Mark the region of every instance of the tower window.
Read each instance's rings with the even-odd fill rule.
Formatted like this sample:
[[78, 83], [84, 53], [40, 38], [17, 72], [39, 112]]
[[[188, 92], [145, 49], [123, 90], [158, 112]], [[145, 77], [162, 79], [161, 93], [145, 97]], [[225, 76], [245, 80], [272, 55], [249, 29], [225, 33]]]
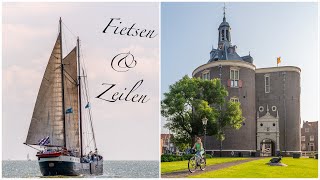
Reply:
[[229, 32], [230, 31], [226, 30], [226, 38], [229, 42]]
[[260, 125], [262, 128], [263, 124], [263, 123], [261, 123]]
[[205, 71], [202, 75], [202, 79], [206, 79], [209, 80], [210, 78], [210, 72], [208, 70], [206, 73]]
[[225, 36], [225, 31], [224, 30], [220, 31], [222, 32], [221, 40], [223, 41]]
[[265, 76], [265, 93], [270, 93], [270, 76], [271, 75], [267, 74]]
[[273, 126], [275, 126], [275, 123], [273, 123]]
[[232, 69], [231, 68], [230, 73], [231, 87], [239, 87], [239, 70], [237, 69]]

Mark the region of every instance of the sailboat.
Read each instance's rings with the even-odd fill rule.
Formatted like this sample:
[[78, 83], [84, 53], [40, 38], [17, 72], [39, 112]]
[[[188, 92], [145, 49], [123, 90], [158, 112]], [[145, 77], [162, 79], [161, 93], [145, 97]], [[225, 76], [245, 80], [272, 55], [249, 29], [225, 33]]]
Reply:
[[[84, 69], [81, 65], [80, 60], [80, 40], [77, 36], [77, 45], [64, 58], [62, 51], [62, 21], [60, 17], [59, 24], [59, 33], [50, 57], [41, 82], [26, 140], [24, 144], [39, 151], [36, 154], [42, 175], [47, 176], [63, 175], [70, 176], [87, 175], [85, 174], [99, 175], [103, 173], [103, 157], [98, 152], [94, 135], [93, 126], [91, 116], [91, 108], [89, 103], [87, 81]], [[82, 138], [84, 134], [83, 129], [84, 114], [85, 112], [89, 120], [88, 126], [91, 131], [91, 139], [86, 141]], [[88, 148], [93, 147], [89, 153]]]

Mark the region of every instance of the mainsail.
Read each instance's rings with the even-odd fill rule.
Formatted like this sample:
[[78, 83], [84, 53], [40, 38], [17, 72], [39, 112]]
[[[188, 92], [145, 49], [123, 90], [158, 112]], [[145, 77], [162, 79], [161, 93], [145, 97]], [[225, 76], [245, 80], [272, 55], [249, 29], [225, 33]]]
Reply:
[[[61, 69], [61, 49], [60, 34], [59, 34], [47, 66], [41, 83], [28, 133], [26, 144], [37, 145], [64, 146], [64, 133], [66, 138], [66, 145], [67, 149], [79, 150], [79, 117], [78, 110], [79, 102], [78, 98], [77, 69], [77, 52], [75, 47], [63, 60], [64, 70], [64, 86], [62, 86]], [[40, 141], [49, 136], [49, 140], [47, 144], [41, 144]], [[65, 133], [64, 128], [63, 113], [65, 113], [66, 129]], [[65, 110], [63, 110], [63, 97], [62, 87], [64, 87], [64, 104]]]
[[34, 145], [38, 145], [40, 140], [46, 137], [50, 137], [50, 145], [57, 146], [64, 146], [64, 134], [63, 107], [62, 94], [61, 61], [61, 44], [60, 40], [61, 32], [57, 39], [47, 65], [40, 87], [34, 109], [28, 133], [26, 141], [26, 144]]

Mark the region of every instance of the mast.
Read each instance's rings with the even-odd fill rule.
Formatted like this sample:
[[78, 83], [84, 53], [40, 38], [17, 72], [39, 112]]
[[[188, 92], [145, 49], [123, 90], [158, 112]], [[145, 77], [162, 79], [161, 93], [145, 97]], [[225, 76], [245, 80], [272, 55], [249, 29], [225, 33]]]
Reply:
[[82, 141], [83, 143], [82, 134], [82, 111], [81, 94], [81, 82], [80, 65], [80, 48], [79, 37], [77, 37], [77, 48], [78, 54], [77, 52], [78, 60], [78, 87], [79, 91], [78, 89], [79, 103], [79, 113], [80, 121], [79, 119], [80, 133], [80, 152], [81, 156], [79, 157], [83, 157], [83, 145]]
[[65, 112], [65, 107], [64, 90], [64, 70], [63, 61], [62, 40], [62, 21], [60, 16], [59, 25], [60, 41], [60, 50], [61, 66], [61, 77], [62, 87], [61, 85], [62, 89], [62, 103], [63, 119], [63, 123], [64, 135], [63, 133], [64, 137], [64, 147], [66, 147], [66, 129]]

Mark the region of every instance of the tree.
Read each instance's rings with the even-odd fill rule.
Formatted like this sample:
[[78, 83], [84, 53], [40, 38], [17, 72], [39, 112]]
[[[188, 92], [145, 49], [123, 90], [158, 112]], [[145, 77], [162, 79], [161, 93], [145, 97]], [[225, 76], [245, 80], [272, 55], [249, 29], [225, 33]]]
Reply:
[[186, 143], [190, 146], [193, 141], [195, 136], [202, 135], [204, 134], [204, 130], [202, 120], [205, 116], [208, 120], [207, 127], [207, 135], [211, 135], [215, 136], [220, 140], [224, 140], [224, 128], [227, 126], [238, 129], [240, 128], [244, 119], [242, 116], [242, 112], [240, 107], [240, 103], [225, 101], [228, 93], [224, 86], [221, 85], [219, 79], [206, 80], [198, 78], [190, 78], [185, 75], [182, 79], [169, 86], [169, 92], [164, 93], [164, 98], [161, 103], [161, 113], [163, 117], [166, 117], [168, 122], [165, 127], [170, 129], [174, 135], [174, 141], [176, 145], [180, 144], [184, 147]]

